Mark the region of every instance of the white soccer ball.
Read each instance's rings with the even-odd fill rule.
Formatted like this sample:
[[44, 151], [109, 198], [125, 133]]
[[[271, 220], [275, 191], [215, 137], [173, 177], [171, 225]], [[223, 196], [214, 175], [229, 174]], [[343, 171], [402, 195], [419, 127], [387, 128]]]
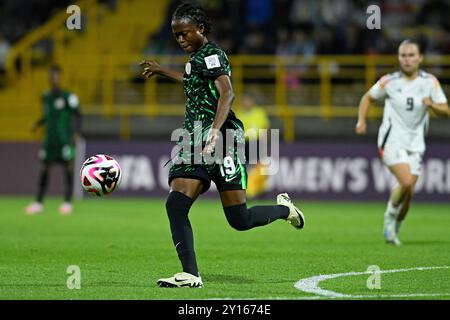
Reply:
[[122, 177], [121, 169], [119, 163], [112, 157], [108, 155], [99, 154], [90, 157], [83, 162], [80, 172], [80, 178], [82, 186], [87, 192], [100, 197], [112, 193], [120, 184]]

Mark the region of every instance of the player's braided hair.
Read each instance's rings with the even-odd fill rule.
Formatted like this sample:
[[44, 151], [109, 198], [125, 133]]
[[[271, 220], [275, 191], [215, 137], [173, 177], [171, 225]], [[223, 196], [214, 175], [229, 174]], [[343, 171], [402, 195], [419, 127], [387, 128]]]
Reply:
[[189, 19], [196, 23], [198, 28], [202, 23], [204, 27], [204, 35], [208, 34], [211, 30], [211, 24], [208, 17], [206, 13], [201, 7], [195, 6], [189, 3], [183, 3], [177, 7], [175, 11], [172, 16], [172, 20], [179, 20], [185, 18]]

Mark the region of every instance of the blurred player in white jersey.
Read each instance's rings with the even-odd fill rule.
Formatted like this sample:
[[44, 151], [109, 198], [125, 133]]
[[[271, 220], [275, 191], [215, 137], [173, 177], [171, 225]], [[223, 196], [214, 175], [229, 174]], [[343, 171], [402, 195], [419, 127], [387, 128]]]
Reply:
[[437, 116], [450, 117], [450, 110], [444, 93], [437, 79], [431, 74], [418, 68], [423, 59], [418, 42], [406, 40], [400, 44], [398, 51], [400, 67], [400, 71], [383, 76], [362, 98], [360, 103], [358, 120], [355, 130], [357, 134], [362, 135], [367, 131], [366, 118], [370, 104], [376, 100], [385, 99], [383, 119], [378, 134], [378, 146], [381, 159], [395, 177], [398, 183], [391, 192], [384, 218], [384, 236], [387, 243], [399, 245], [398, 233], [408, 211], [416, 182], [422, 170], [422, 160], [425, 149], [425, 137], [429, 123], [429, 114], [427, 110], [431, 109]]

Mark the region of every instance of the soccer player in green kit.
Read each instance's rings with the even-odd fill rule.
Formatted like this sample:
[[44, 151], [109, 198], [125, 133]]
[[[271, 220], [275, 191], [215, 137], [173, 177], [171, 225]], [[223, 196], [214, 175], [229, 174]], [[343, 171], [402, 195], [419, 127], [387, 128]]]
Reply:
[[46, 126], [45, 140], [39, 154], [41, 165], [38, 181], [38, 191], [36, 197], [36, 201], [27, 206], [26, 213], [30, 215], [41, 213], [44, 209], [43, 200], [47, 187], [50, 168], [53, 164], [61, 163], [64, 167], [65, 187], [64, 201], [59, 208], [59, 212], [64, 215], [70, 214], [73, 208], [71, 203], [73, 191], [73, 177], [75, 150], [75, 140], [80, 135], [81, 122], [81, 118], [79, 110], [79, 102], [78, 98], [75, 94], [60, 87], [61, 77], [61, 68], [56, 65], [52, 65], [49, 71], [49, 78], [51, 89], [45, 92], [42, 97], [43, 109], [43, 117], [35, 123], [32, 130], [34, 132], [39, 126]]
[[[205, 163], [203, 156], [216, 152], [215, 147], [220, 135], [225, 137], [225, 130], [230, 129], [243, 132], [243, 125], [231, 109], [234, 96], [231, 80], [231, 69], [225, 52], [216, 44], [208, 41], [207, 37], [210, 27], [207, 15], [201, 8], [188, 4], [181, 4], [174, 12], [171, 23], [173, 35], [180, 46], [191, 56], [186, 64], [184, 74], [164, 67], [152, 60], [144, 60], [140, 63], [144, 68], [143, 75], [147, 78], [155, 74], [161, 75], [183, 83], [184, 91], [187, 98], [185, 118], [183, 129], [189, 133], [193, 149], [200, 144], [201, 162], [187, 163], [173, 163], [169, 173], [170, 192], [166, 201], [166, 206], [173, 242], [184, 271], [170, 277], [157, 280], [157, 284], [162, 287], [204, 287], [198, 270], [194, 247], [193, 234], [188, 215], [190, 208], [198, 196], [209, 189], [211, 180], [216, 184], [228, 223], [237, 230], [242, 231], [269, 224], [278, 219], [283, 219], [298, 229], [302, 229], [304, 225], [304, 217], [301, 211], [295, 207], [287, 194], [277, 195], [277, 205], [246, 207], [246, 188], [247, 178], [245, 166], [234, 153], [226, 153], [221, 163]], [[198, 154], [187, 151], [183, 148], [178, 154], [178, 159], [188, 160], [194, 158]], [[199, 132], [201, 139], [195, 139]], [[243, 139], [238, 139], [238, 143], [242, 143]]]

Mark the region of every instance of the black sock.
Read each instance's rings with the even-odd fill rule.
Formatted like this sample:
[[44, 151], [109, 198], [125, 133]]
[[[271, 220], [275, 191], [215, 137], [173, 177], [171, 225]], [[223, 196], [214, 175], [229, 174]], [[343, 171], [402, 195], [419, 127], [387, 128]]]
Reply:
[[199, 275], [195, 255], [193, 233], [191, 225], [188, 216], [189, 211], [193, 203], [193, 200], [181, 192], [171, 191], [166, 202], [166, 208], [170, 223], [170, 227], [173, 241], [182, 265], [183, 271], [197, 276]]
[[37, 203], [42, 203], [47, 188], [48, 182], [49, 170], [49, 166], [48, 164], [44, 164], [41, 169], [38, 180], [38, 190], [36, 198]]
[[241, 231], [248, 230], [255, 227], [266, 225], [278, 219], [286, 219], [289, 214], [289, 208], [285, 206], [280, 205], [262, 206], [255, 206], [249, 209], [247, 209], [245, 202], [244, 204], [236, 205], [224, 208], [224, 210], [227, 220], [231, 226], [237, 230]]
[[64, 196], [65, 202], [71, 202], [73, 193], [73, 166], [69, 163], [65, 163], [64, 165], [65, 185], [65, 194]]

